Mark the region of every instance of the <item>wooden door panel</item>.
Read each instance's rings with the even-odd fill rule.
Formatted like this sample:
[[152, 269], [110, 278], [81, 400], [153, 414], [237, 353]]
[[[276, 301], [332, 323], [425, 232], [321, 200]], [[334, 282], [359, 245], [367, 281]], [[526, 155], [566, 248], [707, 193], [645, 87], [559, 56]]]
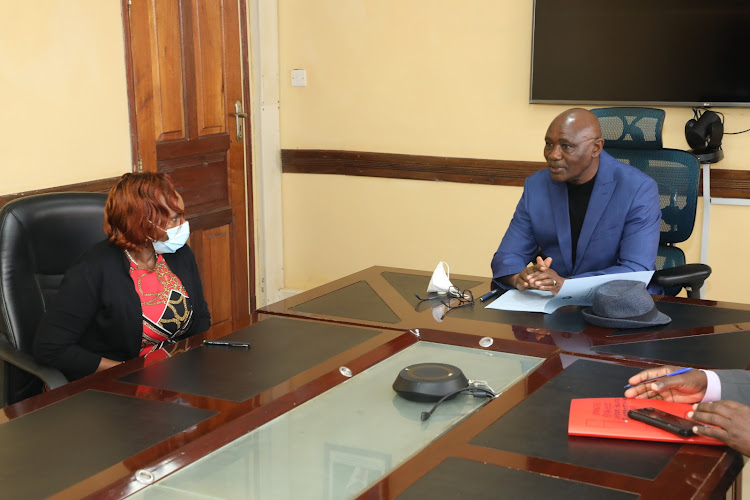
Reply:
[[222, 12], [222, 2], [215, 1], [209, 2], [194, 3], [194, 30], [197, 109], [198, 135], [214, 134], [226, 131], [225, 86], [225, 78], [224, 69], [227, 63], [225, 59], [225, 46], [222, 28], [224, 24]]
[[230, 227], [229, 224], [209, 229], [194, 231], [190, 239], [190, 243], [196, 255], [205, 295], [211, 314], [212, 327], [211, 336], [219, 336], [233, 331], [232, 324], [231, 263], [230, 255], [231, 251]]
[[150, 40], [152, 59], [155, 63], [152, 69], [155, 104], [155, 127], [158, 141], [181, 139], [186, 137], [184, 107], [184, 90], [182, 57], [179, 49], [181, 45], [179, 0], [150, 0], [149, 5], [153, 18], [160, 21], [154, 25], [154, 32]]
[[188, 141], [177, 141], [161, 142], [156, 145], [155, 151], [160, 161], [208, 152], [219, 151], [227, 151], [230, 147], [230, 136], [226, 133], [199, 137]]
[[211, 281], [210, 291], [213, 303], [212, 310], [216, 324], [232, 320], [231, 293], [230, 244], [230, 231], [229, 224], [205, 231], [203, 236], [204, 242], [205, 257], [204, 264], [207, 268]]
[[187, 215], [198, 214], [230, 206], [228, 187], [228, 178], [225, 152], [207, 154], [177, 159], [159, 163], [159, 170], [170, 174], [185, 202]]

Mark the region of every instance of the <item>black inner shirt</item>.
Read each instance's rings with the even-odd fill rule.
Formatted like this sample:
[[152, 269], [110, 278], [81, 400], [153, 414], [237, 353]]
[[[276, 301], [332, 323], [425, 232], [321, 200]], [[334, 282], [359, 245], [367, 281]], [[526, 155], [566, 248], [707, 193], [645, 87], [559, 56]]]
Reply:
[[567, 184], [571, 233], [572, 255], [572, 263], [575, 265], [577, 245], [591, 195], [596, 177], [596, 176], [582, 185], [577, 185], [569, 183]]

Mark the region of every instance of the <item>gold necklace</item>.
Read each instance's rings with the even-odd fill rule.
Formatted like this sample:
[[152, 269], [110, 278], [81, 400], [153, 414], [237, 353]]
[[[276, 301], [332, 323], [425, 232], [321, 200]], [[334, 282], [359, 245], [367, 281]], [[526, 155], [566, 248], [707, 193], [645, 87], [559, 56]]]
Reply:
[[145, 269], [151, 271], [155, 269], [156, 265], [158, 262], [158, 254], [155, 250], [154, 253], [155, 259], [154, 266], [150, 268], [148, 266], [144, 265], [140, 265], [131, 255], [127, 249], [123, 249], [126, 255], [131, 262], [136, 265], [137, 268]]

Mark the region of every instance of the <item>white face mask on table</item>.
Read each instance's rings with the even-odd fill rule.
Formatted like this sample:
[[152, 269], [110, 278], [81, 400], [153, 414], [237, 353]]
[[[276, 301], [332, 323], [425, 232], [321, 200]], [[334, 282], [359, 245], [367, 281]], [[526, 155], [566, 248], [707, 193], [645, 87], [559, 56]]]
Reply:
[[430, 280], [427, 290], [427, 292], [436, 292], [441, 295], [446, 294], [449, 290], [453, 286], [449, 278], [449, 268], [447, 263], [441, 261], [437, 266]]

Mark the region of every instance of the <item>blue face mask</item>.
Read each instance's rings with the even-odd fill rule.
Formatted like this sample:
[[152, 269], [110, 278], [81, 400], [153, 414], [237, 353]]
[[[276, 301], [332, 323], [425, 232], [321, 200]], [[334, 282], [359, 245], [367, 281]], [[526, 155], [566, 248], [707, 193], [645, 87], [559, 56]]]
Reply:
[[165, 241], [154, 241], [153, 246], [155, 251], [160, 254], [175, 252], [184, 246], [188, 239], [190, 234], [189, 222], [185, 220], [185, 222], [175, 227], [166, 230], [168, 239]]

